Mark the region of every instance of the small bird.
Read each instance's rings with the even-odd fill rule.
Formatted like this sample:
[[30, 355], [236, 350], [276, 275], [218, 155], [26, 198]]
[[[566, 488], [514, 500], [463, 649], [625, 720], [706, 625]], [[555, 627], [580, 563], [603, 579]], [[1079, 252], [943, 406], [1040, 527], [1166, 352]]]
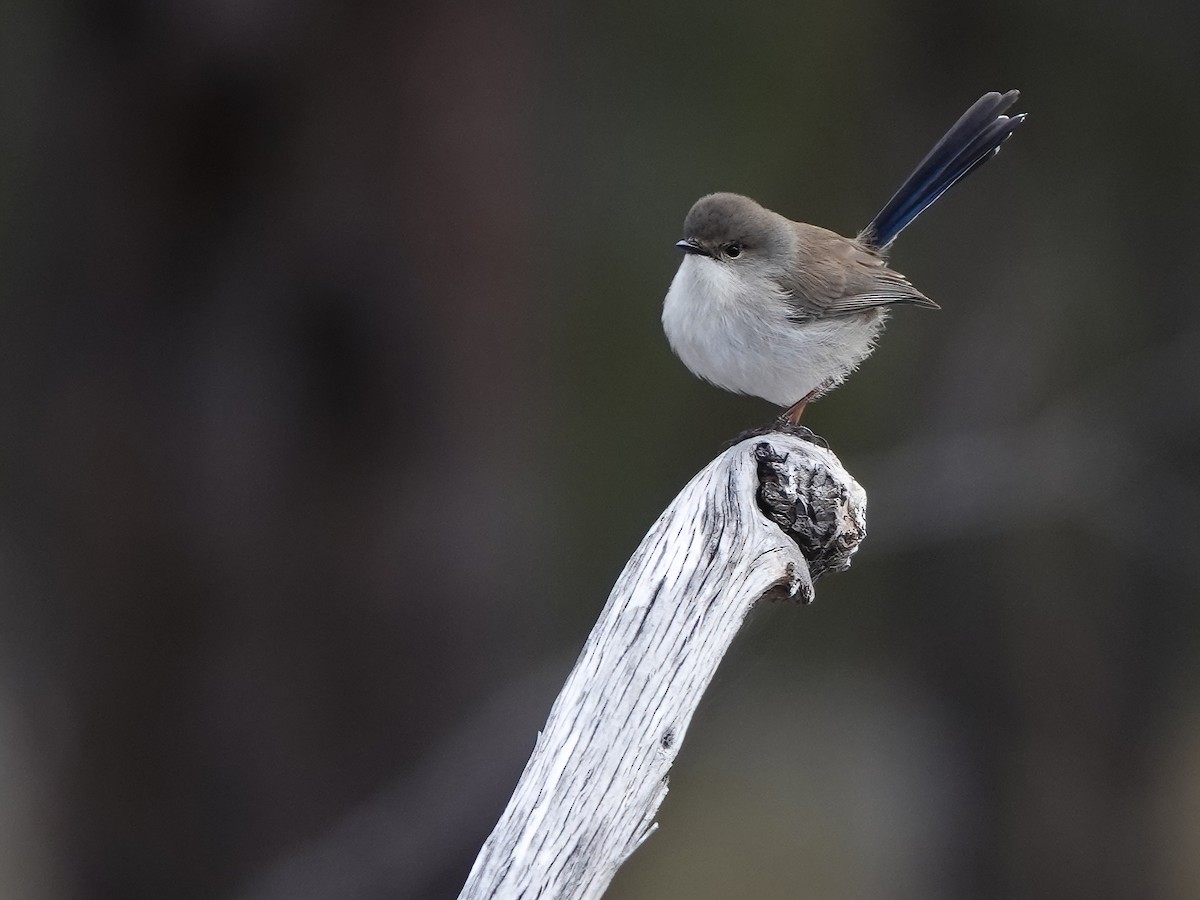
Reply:
[[684, 238], [675, 245], [686, 253], [664, 301], [663, 326], [671, 347], [691, 372], [719, 387], [759, 397], [789, 409], [782, 415], [795, 426], [808, 403], [838, 386], [869, 355], [892, 303], [939, 308], [887, 263], [887, 253], [896, 236], [954, 184], [997, 154], [1000, 146], [1024, 120], [1025, 115], [1004, 115], [1020, 94], [989, 92], [972, 105], [926, 156], [874, 219], [853, 239], [814, 225], [792, 221], [747, 197], [731, 193], [711, 193], [695, 203], [684, 221]]

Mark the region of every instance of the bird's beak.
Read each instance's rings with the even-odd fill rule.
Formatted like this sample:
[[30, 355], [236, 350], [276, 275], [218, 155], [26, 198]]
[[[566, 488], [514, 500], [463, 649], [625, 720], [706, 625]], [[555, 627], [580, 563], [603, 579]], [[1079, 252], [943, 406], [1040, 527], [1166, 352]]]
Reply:
[[675, 246], [681, 249], [687, 254], [708, 256], [711, 257], [711, 253], [704, 248], [697, 242], [693, 239], [685, 239], [677, 242]]

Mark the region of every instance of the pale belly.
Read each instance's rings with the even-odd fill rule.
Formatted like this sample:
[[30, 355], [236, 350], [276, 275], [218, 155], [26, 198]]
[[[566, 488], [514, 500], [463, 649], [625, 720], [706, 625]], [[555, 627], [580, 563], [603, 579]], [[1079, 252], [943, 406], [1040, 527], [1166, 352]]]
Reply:
[[731, 276], [726, 264], [691, 255], [683, 260], [664, 302], [663, 327], [672, 348], [691, 372], [719, 387], [739, 393], [760, 397], [781, 406], [789, 406], [815, 391], [835, 388], [869, 355], [886, 316], [881, 309], [799, 323], [786, 318], [792, 310], [784, 296], [765, 288], [745, 290], [745, 286]]

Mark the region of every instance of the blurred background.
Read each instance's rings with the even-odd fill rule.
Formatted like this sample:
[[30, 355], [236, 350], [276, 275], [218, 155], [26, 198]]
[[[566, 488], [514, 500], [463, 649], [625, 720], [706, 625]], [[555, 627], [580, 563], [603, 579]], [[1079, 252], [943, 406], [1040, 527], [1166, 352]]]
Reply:
[[1197, 298], [1200, 6], [1180, 0], [1116, 4], [854, 0], [836, 3], [553, 3], [459, 0], [427, 4], [260, 0], [62, 3], [8, 0], [0, 17], [0, 895], [17, 900], [454, 898], [532, 748], [534, 736], [620, 569], [660, 510], [728, 438], [775, 415], [765, 402], [723, 394], [690, 376], [668, 350], [658, 321], [684, 213], [703, 192], [735, 189], [791, 216], [854, 234], [953, 120], [985, 90], [1021, 88], [1029, 121], [1001, 155], [904, 233], [893, 260], [943, 311], [900, 310], [872, 359], [806, 417], [870, 493], [869, 536], [849, 573], [820, 582], [815, 606], [759, 608], [724, 663], [684, 743], [656, 834], [616, 877], [610, 898], [1193, 898], [1200, 895], [1200, 311]]

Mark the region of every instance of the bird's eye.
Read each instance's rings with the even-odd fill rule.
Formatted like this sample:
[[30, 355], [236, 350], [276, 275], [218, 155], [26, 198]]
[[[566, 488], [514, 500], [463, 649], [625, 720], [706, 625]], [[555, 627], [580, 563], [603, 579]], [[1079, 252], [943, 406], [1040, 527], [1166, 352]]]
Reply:
[[726, 245], [725, 251], [727, 256], [732, 259], [738, 258], [743, 252], [742, 244], [735, 242]]

